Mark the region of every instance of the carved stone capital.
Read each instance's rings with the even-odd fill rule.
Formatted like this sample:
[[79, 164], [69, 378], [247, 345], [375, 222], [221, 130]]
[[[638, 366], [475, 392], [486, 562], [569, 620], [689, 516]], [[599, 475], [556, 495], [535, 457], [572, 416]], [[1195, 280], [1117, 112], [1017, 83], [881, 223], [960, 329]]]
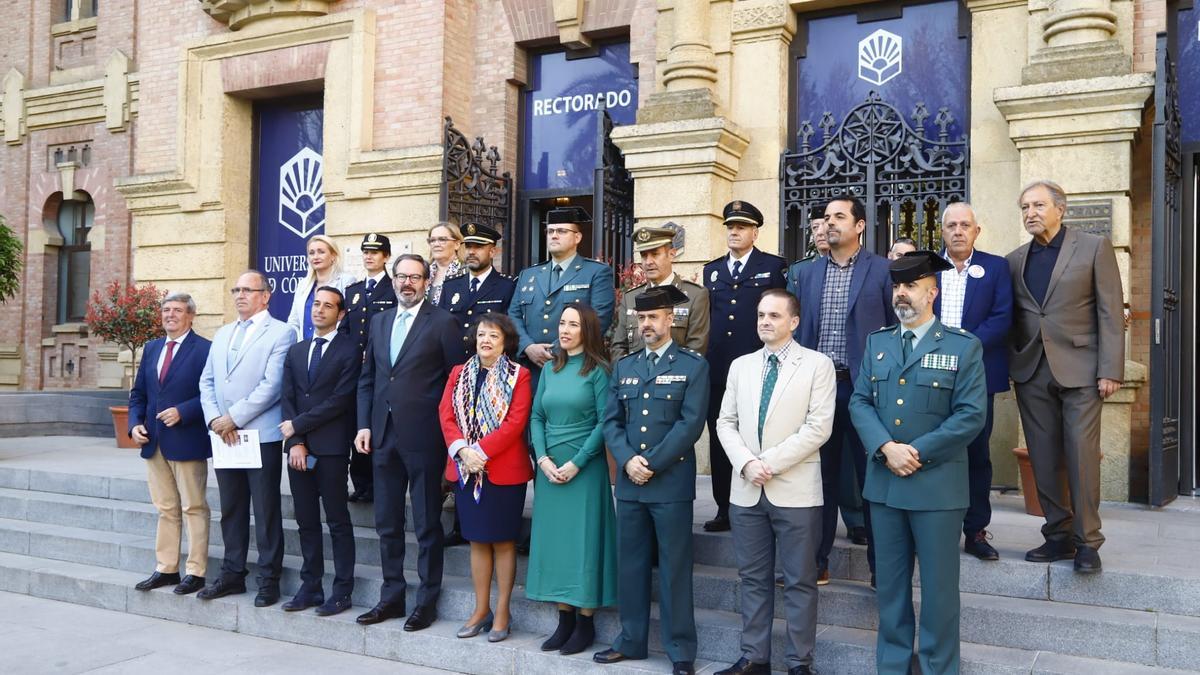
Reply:
[[731, 29], [735, 41], [742, 42], [773, 38], [782, 38], [788, 42], [795, 35], [797, 23], [796, 15], [785, 0], [747, 0], [735, 4], [732, 12]]
[[199, 0], [203, 10], [215, 19], [228, 25], [231, 30], [235, 30], [260, 19], [294, 16], [316, 16], [328, 14], [329, 6], [339, 0]]

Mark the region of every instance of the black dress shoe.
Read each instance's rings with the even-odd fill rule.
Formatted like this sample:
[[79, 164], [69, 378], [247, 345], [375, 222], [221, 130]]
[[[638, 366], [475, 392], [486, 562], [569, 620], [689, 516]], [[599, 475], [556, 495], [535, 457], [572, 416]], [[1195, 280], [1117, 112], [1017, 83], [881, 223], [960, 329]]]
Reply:
[[363, 490], [356, 493], [357, 498], [353, 500], [361, 503], [369, 503], [373, 502], [373, 490]]
[[279, 600], [280, 596], [278, 588], [267, 587], [265, 588], [260, 588], [255, 598], [254, 603], [254, 607], [267, 607], [275, 604]]
[[173, 591], [174, 594], [181, 595], [187, 595], [197, 591], [203, 588], [206, 581], [204, 576], [186, 575]]
[[1100, 557], [1097, 550], [1086, 546], [1080, 546], [1077, 549], [1074, 559], [1074, 572], [1085, 574], [1097, 573], [1102, 570], [1102, 565]]
[[155, 571], [151, 576], [135, 585], [135, 589], [141, 591], [147, 591], [162, 587], [167, 585], [180, 583], [180, 577], [178, 573], [163, 573]]
[[1030, 562], [1041, 563], [1047, 563], [1062, 560], [1071, 559], [1075, 557], [1075, 548], [1073, 544], [1069, 542], [1055, 542], [1047, 541], [1042, 545], [1025, 553], [1025, 560]]
[[868, 545], [868, 537], [866, 527], [857, 527], [851, 528], [848, 534], [848, 537], [854, 545], [864, 546]]
[[246, 588], [244, 580], [236, 580], [223, 578], [219, 578], [215, 582], [202, 590], [196, 596], [202, 600], [210, 600], [236, 594], [241, 594], [246, 592]]
[[788, 675], [817, 675], [817, 672], [815, 668], [807, 665], [800, 665], [788, 669]]
[[338, 598], [331, 598], [321, 605], [315, 610], [315, 614], [319, 616], [330, 616], [338, 614], [348, 609], [352, 606], [352, 599], [348, 596]]
[[430, 605], [418, 605], [408, 618], [402, 628], [407, 632], [412, 632], [422, 630], [428, 628], [437, 618], [437, 613], [436, 606]]
[[381, 602], [370, 610], [356, 618], [356, 622], [361, 625], [373, 625], [389, 619], [402, 617], [405, 613], [405, 607], [403, 603], [387, 604]]
[[721, 532], [730, 530], [730, 523], [727, 515], [718, 514], [718, 516], [711, 520], [704, 523], [703, 526], [704, 531], [709, 532]]
[[593, 654], [593, 661], [602, 664], [612, 664], [627, 660], [634, 660], [629, 657], [611, 648]]
[[981, 560], [988, 561], [994, 561], [999, 560], [999, 555], [997, 550], [986, 541], [992, 536], [985, 530], [980, 530], [979, 532], [966, 535], [966, 539], [964, 545], [964, 552], [972, 555]]
[[454, 529], [444, 535], [444, 547], [452, 547], [461, 545], [467, 542], [466, 541], [458, 529]]
[[770, 663], [755, 663], [744, 657], [742, 657], [730, 667], [716, 672], [715, 675], [770, 675]]
[[673, 662], [672, 675], [695, 675], [694, 663], [690, 661], [682, 661], [680, 662]]
[[311, 607], [316, 607], [324, 604], [324, 598], [323, 594], [303, 594], [299, 593], [281, 606], [283, 610], [289, 612], [302, 611]]

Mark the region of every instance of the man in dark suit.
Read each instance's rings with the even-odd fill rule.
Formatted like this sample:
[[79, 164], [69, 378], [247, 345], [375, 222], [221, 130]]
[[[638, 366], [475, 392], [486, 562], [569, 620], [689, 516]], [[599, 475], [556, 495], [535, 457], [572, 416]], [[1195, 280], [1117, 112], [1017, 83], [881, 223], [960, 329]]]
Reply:
[[730, 530], [729, 509], [732, 471], [728, 456], [719, 439], [716, 427], [730, 366], [735, 359], [763, 347], [756, 330], [757, 305], [763, 291], [772, 288], [785, 288], [787, 263], [784, 258], [761, 251], [754, 245], [764, 220], [761, 211], [749, 202], [736, 200], [727, 204], [723, 211], [728, 253], [706, 264], [702, 272], [702, 283], [708, 291], [710, 316], [708, 350], [705, 356], [710, 369], [708, 408], [706, 418], [708, 433], [712, 493], [717, 505], [715, 517], [702, 526], [709, 532]]
[[[821, 451], [822, 480], [825, 505], [836, 504], [841, 477], [843, 444], [848, 444], [860, 492], [865, 482], [866, 456], [849, 416], [849, 401], [864, 352], [867, 337], [872, 331], [896, 323], [892, 308], [892, 287], [887, 260], [861, 247], [860, 237], [866, 225], [866, 209], [857, 198], [833, 199], [825, 209], [826, 237], [830, 251], [822, 261], [800, 267], [794, 284], [801, 306], [801, 320], [797, 337], [801, 345], [822, 352], [834, 361], [837, 384], [837, 401], [832, 435]], [[837, 510], [827, 506], [824, 510], [822, 539], [818, 554], [818, 584], [829, 583], [828, 559], [836, 536]], [[863, 502], [864, 525], [867, 531], [868, 560], [874, 576], [874, 557], [869, 506]]]
[[[153, 575], [136, 585], [137, 590], [149, 590], [170, 584], [177, 584], [174, 592], [183, 596], [204, 587], [208, 555], [210, 511], [206, 497], [208, 469], [206, 459], [212, 454], [200, 401], [199, 380], [212, 342], [190, 331], [197, 307], [189, 294], [173, 293], [161, 302], [162, 325], [167, 336], [147, 342], [129, 400], [129, 436], [142, 447], [140, 455], [147, 460], [148, 482], [151, 499], [159, 514], [155, 543], [156, 567]], [[189, 547], [185, 576], [180, 580], [179, 569], [181, 530], [184, 517], [187, 521]]]
[[373, 317], [357, 393], [358, 432], [354, 442], [357, 452], [371, 454], [374, 462], [376, 528], [379, 536], [384, 581], [378, 605], [357, 618], [358, 623], [368, 625], [404, 615], [407, 585], [404, 574], [406, 494], [410, 492], [415, 530], [419, 548], [417, 569], [421, 582], [416, 595], [417, 606], [404, 624], [405, 631], [422, 630], [435, 621], [443, 571], [443, 531], [440, 523], [441, 503], [441, 478], [446, 460], [446, 448], [439, 424], [438, 407], [451, 368], [463, 360], [460, 332], [452, 315], [424, 300], [430, 273], [428, 263], [418, 254], [401, 254], [393, 264], [393, 282], [398, 298], [398, 307]]
[[1046, 543], [1026, 553], [1027, 562], [1046, 562], [1073, 558], [1076, 572], [1093, 573], [1102, 570], [1098, 549], [1103, 543], [1100, 515], [1100, 426], [1103, 401], [1121, 388], [1124, 372], [1123, 290], [1112, 243], [1105, 237], [1068, 229], [1061, 222], [1067, 206], [1064, 189], [1050, 181], [1036, 181], [1023, 191], [1019, 201], [1024, 226], [1034, 239], [1007, 255], [1014, 292], [1014, 323], [1010, 345], [1011, 372], [1040, 502], [1047, 521], [1041, 529]]
[[[350, 607], [354, 581], [355, 547], [353, 528], [348, 508], [346, 474], [355, 431], [354, 409], [362, 358], [355, 341], [337, 331], [338, 322], [344, 315], [344, 296], [336, 288], [325, 286], [317, 289], [310, 312], [315, 336], [292, 347], [285, 362], [282, 392], [282, 413], [284, 420], [280, 426], [288, 453], [288, 471], [303, 560], [301, 571], [302, 586], [293, 599], [283, 605], [284, 611], [298, 611], [315, 606], [317, 615], [327, 616], [339, 613]], [[335, 574], [331, 597], [326, 602], [323, 589], [324, 555], [320, 508], [323, 502], [332, 545]]]
[[467, 223], [459, 226], [466, 251], [465, 260], [467, 271], [446, 280], [443, 285], [439, 306], [453, 314], [461, 329], [464, 358], [468, 357], [469, 329], [473, 320], [480, 314], [507, 312], [515, 290], [515, 280], [494, 269], [493, 262], [497, 243], [502, 237], [494, 228], [479, 224]]
[[595, 653], [592, 660], [603, 664], [646, 658], [651, 594], [652, 552], [659, 551], [659, 605], [663, 647], [673, 664], [673, 675], [693, 675], [697, 643], [692, 590], [692, 524], [696, 469], [694, 446], [702, 433], [709, 389], [707, 362], [697, 353], [674, 343], [672, 337], [673, 307], [688, 301], [686, 294], [670, 284], [643, 292], [637, 299], [638, 324], [646, 347], [621, 359], [614, 368], [604, 423], [604, 438], [619, 467], [615, 490], [618, 522], [618, 602], [621, 631], [611, 648]]
[[[366, 278], [347, 287], [344, 294], [346, 301], [346, 315], [339, 325], [338, 331], [356, 342], [360, 354], [365, 351], [371, 319], [376, 315], [396, 306], [396, 295], [386, 269], [391, 254], [390, 241], [387, 236], [375, 233], [367, 233], [360, 245]], [[348, 500], [354, 502], [373, 502], [373, 486], [372, 463], [369, 455], [351, 452], [349, 473], [354, 489]]]
[[933, 310], [945, 327], [966, 329], [982, 342], [987, 382], [986, 419], [983, 429], [968, 447], [970, 502], [963, 524], [964, 551], [982, 560], [999, 560], [998, 551], [988, 542], [989, 534], [986, 530], [991, 518], [990, 495], [992, 468], [990, 457], [990, 437], [993, 426], [994, 394], [1009, 390], [1007, 342], [1012, 322], [1012, 286], [1007, 263], [1002, 257], [976, 250], [974, 244], [981, 230], [971, 206], [965, 203], [953, 203], [946, 208], [942, 216], [943, 257], [955, 267], [939, 274], [939, 290]]

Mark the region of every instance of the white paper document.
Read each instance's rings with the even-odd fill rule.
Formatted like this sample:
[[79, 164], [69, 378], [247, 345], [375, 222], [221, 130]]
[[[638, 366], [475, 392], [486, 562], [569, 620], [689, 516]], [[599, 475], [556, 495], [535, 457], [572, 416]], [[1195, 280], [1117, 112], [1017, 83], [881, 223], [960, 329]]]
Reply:
[[213, 468], [218, 469], [262, 469], [262, 461], [258, 430], [254, 429], [236, 431], [238, 439], [234, 445], [227, 445], [221, 437], [212, 431], [209, 432], [213, 458]]

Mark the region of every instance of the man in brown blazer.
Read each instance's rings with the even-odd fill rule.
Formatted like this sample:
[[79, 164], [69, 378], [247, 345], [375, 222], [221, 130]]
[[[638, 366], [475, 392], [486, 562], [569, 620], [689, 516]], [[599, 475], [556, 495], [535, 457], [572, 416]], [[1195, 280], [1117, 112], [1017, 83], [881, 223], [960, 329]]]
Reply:
[[1010, 352], [1010, 367], [1039, 497], [1047, 521], [1041, 530], [1046, 542], [1025, 555], [1027, 562], [1048, 562], [1073, 558], [1075, 572], [1098, 573], [1102, 565], [1097, 550], [1104, 542], [1099, 514], [1100, 488], [1100, 429], [1102, 402], [1121, 387], [1124, 366], [1123, 301], [1121, 280], [1111, 242], [1103, 237], [1073, 230], [1061, 226], [1066, 207], [1065, 191], [1052, 181], [1036, 181], [1023, 190], [1019, 202], [1024, 226], [1034, 239], [1007, 255], [1014, 288], [1014, 320]]

